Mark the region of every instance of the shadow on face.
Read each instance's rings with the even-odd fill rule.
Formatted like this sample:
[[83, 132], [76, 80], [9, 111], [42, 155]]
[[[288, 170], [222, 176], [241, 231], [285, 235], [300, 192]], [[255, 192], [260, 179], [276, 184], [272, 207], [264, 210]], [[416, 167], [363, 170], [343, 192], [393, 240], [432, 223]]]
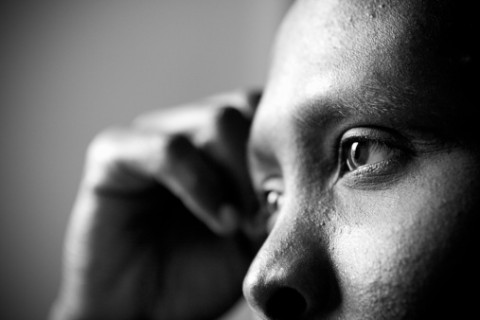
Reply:
[[476, 215], [478, 208], [478, 153], [472, 115], [472, 75], [476, 67], [476, 60], [467, 35], [457, 36], [458, 31], [467, 31], [458, 9], [461, 5], [443, 1], [305, 1], [296, 2], [283, 24], [275, 48], [269, 80], [253, 125], [249, 149], [250, 170], [256, 190], [261, 195], [272, 226], [268, 238], [257, 255], [244, 282], [244, 294], [253, 309], [267, 319], [316, 319], [320, 318], [375, 319], [458, 318], [466, 315], [474, 306], [469, 287], [479, 285], [474, 258]]

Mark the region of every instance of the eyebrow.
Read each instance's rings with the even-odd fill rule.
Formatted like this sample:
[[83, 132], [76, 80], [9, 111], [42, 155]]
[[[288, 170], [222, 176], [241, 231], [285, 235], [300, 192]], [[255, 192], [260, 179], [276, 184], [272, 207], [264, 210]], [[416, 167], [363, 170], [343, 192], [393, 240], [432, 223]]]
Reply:
[[339, 96], [336, 97], [337, 101], [327, 100], [321, 97], [317, 97], [313, 96], [306, 99], [306, 103], [299, 105], [302, 107], [317, 106], [322, 104], [329, 109], [328, 111], [341, 114], [346, 113], [352, 113], [376, 116], [394, 111], [398, 111], [405, 110], [411, 103], [417, 95], [415, 90], [406, 86], [401, 88], [388, 84], [369, 83], [371, 84], [365, 84], [353, 94], [348, 97], [351, 99], [346, 99]]
[[[406, 110], [406, 105], [405, 101], [410, 102], [410, 97], [414, 94], [409, 90], [400, 90], [391, 86], [387, 88], [377, 85], [372, 84], [359, 89], [360, 94], [351, 95], [349, 100], [343, 99], [338, 95], [333, 99], [328, 99], [321, 95], [308, 97], [292, 108], [293, 110], [294, 121], [301, 127], [319, 128], [325, 128], [327, 124], [336, 123], [350, 116], [355, 115], [362, 116], [368, 118], [378, 118], [396, 111]], [[249, 150], [256, 158], [263, 162], [269, 158], [268, 152], [265, 148], [265, 144], [258, 143], [250, 138], [248, 142]]]
[[380, 95], [373, 95], [367, 99], [355, 97], [353, 100], [338, 99], [334, 101], [320, 97], [311, 97], [295, 107], [296, 111], [293, 114], [294, 120], [299, 127], [311, 127], [324, 128], [329, 126], [327, 124], [336, 123], [348, 117], [359, 116], [367, 118], [378, 118], [391, 113], [401, 108], [390, 100]]
[[[391, 84], [371, 83], [362, 87], [352, 94], [345, 97], [340, 93], [332, 97], [326, 97], [322, 94], [314, 95], [307, 97], [294, 106], [292, 114], [295, 125], [306, 130], [315, 130], [321, 135], [334, 126], [348, 118], [356, 118], [367, 119], [380, 124], [384, 123], [388, 126], [394, 125], [399, 128], [404, 127], [410, 127], [414, 129], [425, 128], [431, 129], [445, 121], [439, 108], [423, 107], [433, 102], [425, 100], [413, 87], [396, 87]], [[268, 148], [269, 144], [251, 137], [248, 142], [249, 159], [261, 163], [268, 163], [273, 161], [271, 152]]]
[[424, 96], [414, 87], [405, 85], [400, 87], [389, 83], [383, 83], [377, 81], [362, 85], [360, 88], [350, 95], [343, 96], [341, 92], [332, 98], [327, 98], [321, 94], [317, 96], [313, 95], [307, 98], [296, 106], [297, 111], [294, 113], [296, 124], [317, 127], [323, 126], [327, 123], [349, 117], [361, 117], [367, 119], [387, 119], [398, 124], [410, 122], [422, 125], [422, 121], [428, 120], [430, 123], [442, 121], [442, 112], [439, 112], [441, 107], [436, 108], [426, 107], [434, 101], [427, 101]]

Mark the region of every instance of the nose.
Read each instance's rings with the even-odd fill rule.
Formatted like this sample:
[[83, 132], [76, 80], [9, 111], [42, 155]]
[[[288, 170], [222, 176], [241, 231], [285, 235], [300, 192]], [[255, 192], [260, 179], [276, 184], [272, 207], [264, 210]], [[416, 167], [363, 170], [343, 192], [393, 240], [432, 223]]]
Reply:
[[294, 319], [312, 319], [328, 313], [339, 303], [339, 291], [335, 279], [335, 275], [322, 241], [316, 236], [320, 233], [308, 226], [294, 226], [287, 223], [284, 227], [276, 225], [254, 260], [244, 280], [243, 287], [244, 296], [251, 307], [265, 319], [279, 320]]

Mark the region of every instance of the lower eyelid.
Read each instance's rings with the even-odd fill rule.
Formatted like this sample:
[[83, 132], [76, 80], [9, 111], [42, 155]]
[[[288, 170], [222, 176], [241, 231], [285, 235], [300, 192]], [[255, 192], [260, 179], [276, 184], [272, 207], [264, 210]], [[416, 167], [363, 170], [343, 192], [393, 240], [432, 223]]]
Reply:
[[405, 166], [407, 159], [399, 157], [364, 166], [354, 171], [346, 173], [339, 181], [344, 185], [350, 188], [357, 189], [374, 190], [387, 188], [400, 179], [406, 171], [401, 169]]

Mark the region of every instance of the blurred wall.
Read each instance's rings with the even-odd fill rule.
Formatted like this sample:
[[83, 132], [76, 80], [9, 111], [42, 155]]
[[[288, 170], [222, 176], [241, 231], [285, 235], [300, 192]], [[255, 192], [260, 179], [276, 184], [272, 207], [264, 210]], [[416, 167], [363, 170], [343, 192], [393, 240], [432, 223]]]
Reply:
[[232, 88], [261, 85], [266, 74], [269, 49], [275, 29], [287, 6], [287, 0], [209, 0], [195, 1], [173, 0], [151, 1], [48, 1], [3, 2], [0, 6], [0, 276], [0, 319], [45, 319], [59, 283], [62, 244], [65, 228], [80, 176], [85, 147], [96, 132], [111, 124], [125, 122], [144, 110], [180, 103]]

